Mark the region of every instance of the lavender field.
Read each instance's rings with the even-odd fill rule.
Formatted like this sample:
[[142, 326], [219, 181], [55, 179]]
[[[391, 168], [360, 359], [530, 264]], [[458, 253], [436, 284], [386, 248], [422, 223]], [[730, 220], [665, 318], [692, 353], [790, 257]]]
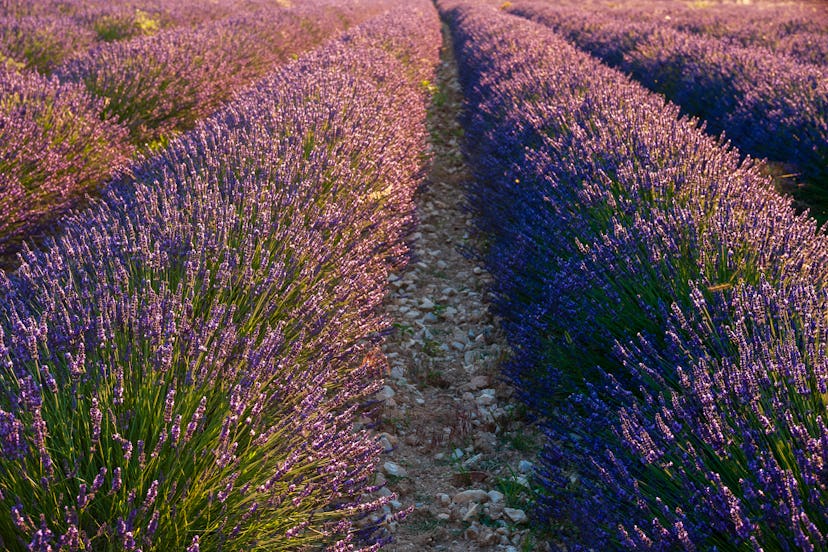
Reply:
[[815, 0], [405, 0], [0, 0], [0, 549], [41, 551], [388, 550], [545, 550], [828, 550], [828, 232], [828, 5]]

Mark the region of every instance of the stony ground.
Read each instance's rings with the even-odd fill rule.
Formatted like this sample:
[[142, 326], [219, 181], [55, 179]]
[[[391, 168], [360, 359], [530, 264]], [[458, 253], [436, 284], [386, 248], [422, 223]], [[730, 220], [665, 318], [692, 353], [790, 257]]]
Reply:
[[[395, 543], [385, 548], [391, 552], [505, 550], [539, 550], [529, 532], [525, 509], [529, 493], [527, 479], [533, 467], [531, 462], [540, 440], [522, 419], [509, 386], [499, 380], [499, 365], [509, 351], [495, 319], [487, 310], [487, 291], [492, 277], [467, 254], [475, 247], [472, 218], [464, 206], [464, 188], [471, 176], [461, 154], [462, 130], [457, 120], [462, 100], [451, 47], [444, 48], [430, 121], [434, 159], [427, 184], [417, 197], [419, 228], [412, 238], [413, 260], [404, 272], [391, 276], [387, 308], [396, 329], [385, 347], [392, 373], [379, 397], [383, 404], [379, 438], [386, 451], [377, 478], [384, 485], [379, 494], [397, 493], [395, 508], [415, 507], [405, 522], [393, 525]], [[450, 45], [450, 36], [444, 30], [444, 44]]]

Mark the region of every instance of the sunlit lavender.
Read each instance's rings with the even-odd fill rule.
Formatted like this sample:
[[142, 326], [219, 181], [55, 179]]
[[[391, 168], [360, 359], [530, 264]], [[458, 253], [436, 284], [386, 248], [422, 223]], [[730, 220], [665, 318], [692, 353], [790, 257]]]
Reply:
[[405, 260], [404, 234], [412, 224], [412, 195], [421, 178], [425, 138], [425, 101], [417, 78], [427, 78], [436, 61], [440, 30], [435, 9], [425, 2], [389, 11], [342, 38], [270, 74], [202, 124], [106, 187], [99, 200], [62, 221], [62, 233], [43, 250], [27, 250], [18, 272], [0, 275], [0, 353], [3, 385], [0, 487], [0, 536], [5, 549], [185, 550], [248, 549], [292, 550], [330, 544], [332, 551], [383, 544], [382, 519], [369, 521], [393, 497], [369, 498], [379, 447], [367, 431], [352, 428], [368, 397], [381, 386], [386, 363], [378, 348], [386, 322], [377, 311], [389, 270]]
[[478, 175], [470, 195], [482, 232], [490, 237], [485, 259], [497, 282], [495, 307], [515, 353], [505, 370], [548, 435], [535, 480], [543, 496], [535, 520], [573, 549], [822, 549], [828, 531], [826, 477], [822, 466], [825, 414], [825, 319], [828, 241], [807, 216], [795, 214], [788, 200], [774, 193], [760, 163], [742, 160], [739, 152], [705, 135], [695, 121], [680, 118], [680, 109], [576, 49], [546, 27], [473, 2], [447, 1], [438, 4], [452, 27], [469, 108], [466, 123], [470, 156]]

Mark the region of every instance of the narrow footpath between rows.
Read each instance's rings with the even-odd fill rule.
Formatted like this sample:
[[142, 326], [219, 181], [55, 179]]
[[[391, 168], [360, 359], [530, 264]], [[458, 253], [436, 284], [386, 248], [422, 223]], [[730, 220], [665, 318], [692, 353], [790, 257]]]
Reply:
[[413, 259], [403, 274], [391, 275], [386, 309], [396, 328], [385, 347], [392, 373], [379, 397], [382, 402], [379, 438], [386, 451], [379, 469], [380, 494], [397, 493], [396, 509], [416, 506], [405, 522], [392, 525], [395, 542], [384, 548], [394, 552], [504, 550], [543, 550], [528, 534], [527, 482], [540, 439], [526, 424], [509, 386], [499, 380], [499, 363], [508, 355], [507, 344], [487, 306], [487, 292], [492, 278], [470, 258], [467, 252], [476, 245], [471, 215], [465, 207], [464, 186], [472, 176], [461, 154], [462, 130], [457, 120], [463, 102], [448, 30], [443, 27], [444, 45], [429, 121], [434, 158], [427, 183], [416, 198], [419, 225], [411, 240]]

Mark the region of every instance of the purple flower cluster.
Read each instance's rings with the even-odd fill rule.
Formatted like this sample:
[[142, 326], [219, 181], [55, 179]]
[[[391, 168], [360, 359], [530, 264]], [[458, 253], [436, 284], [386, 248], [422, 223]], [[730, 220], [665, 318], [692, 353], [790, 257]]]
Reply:
[[94, 33], [69, 18], [61, 16], [31, 16], [19, 18], [0, 17], [0, 63], [17, 65], [26, 69], [33, 69], [43, 74], [48, 74], [68, 56], [89, 47], [94, 42]]
[[15, 249], [23, 238], [31, 236], [46, 223], [67, 210], [85, 192], [96, 186], [126, 162], [132, 148], [128, 146], [126, 132], [112, 122], [99, 119], [103, 102], [92, 98], [82, 86], [74, 84], [60, 84], [55, 78], [49, 79], [30, 72], [25, 74], [0, 64], [0, 188], [0, 251], [5, 253]]
[[520, 2], [509, 11], [549, 26], [584, 50], [629, 73], [649, 88], [663, 94], [686, 112], [704, 119], [713, 133], [725, 132], [729, 139], [744, 152], [799, 166], [804, 179], [828, 188], [828, 81], [824, 67], [805, 63], [760, 47], [746, 47], [713, 37], [677, 31], [658, 22], [632, 22], [599, 12], [557, 7], [537, 2]]
[[776, 52], [792, 56], [801, 62], [828, 65], [828, 42], [825, 37], [828, 30], [828, 10], [823, 4], [809, 3], [796, 4], [792, 3], [777, 4], [767, 3], [733, 4], [729, 3], [709, 4], [702, 9], [692, 8], [679, 2], [628, 1], [613, 5], [610, 12], [613, 17], [634, 21], [647, 21], [684, 31], [732, 41], [743, 46], [768, 48]]
[[[93, 38], [69, 17], [27, 16], [0, 20], [0, 49], [9, 60], [0, 60], [0, 90], [4, 99], [0, 111], [0, 215], [0, 254], [9, 257], [19, 249], [21, 239], [31, 238], [111, 176], [135, 153], [135, 146], [160, 147], [176, 133], [187, 128], [216, 109], [239, 90], [289, 57], [319, 44], [350, 26], [388, 7], [389, 2], [354, 0], [333, 5], [327, 0], [319, 0], [294, 9], [253, 5], [250, 11], [189, 28], [162, 31], [153, 36], [113, 43], [103, 43], [85, 52]], [[48, 72], [71, 50], [82, 51], [55, 68], [55, 79], [42, 78], [31, 71], [17, 72], [28, 67]]]
[[43, 251], [26, 250], [18, 272], [0, 275], [0, 512], [2, 547], [12, 550], [143, 549], [196, 550], [237, 549], [299, 550], [329, 543], [334, 550], [352, 549], [372, 528], [366, 517], [392, 499], [367, 497], [379, 452], [373, 436], [352, 426], [368, 397], [379, 388], [386, 366], [378, 346], [387, 323], [378, 310], [389, 271], [407, 252], [402, 238], [412, 222], [412, 196], [421, 179], [426, 140], [424, 96], [417, 78], [431, 78], [441, 33], [435, 9], [425, 0], [380, 15], [341, 39], [274, 72], [164, 150], [133, 169], [134, 176], [111, 182], [89, 209], [67, 217], [62, 234]]
[[789, 201], [774, 192], [760, 165], [704, 134], [695, 121], [681, 118], [678, 108], [575, 48], [547, 28], [477, 3], [446, 0], [437, 3], [451, 26], [468, 107], [465, 125], [469, 154], [477, 174], [468, 199], [488, 240], [484, 258], [495, 279], [495, 305], [514, 352], [505, 372], [537, 416], [547, 438], [535, 476], [545, 495], [535, 516], [573, 549], [709, 550], [714, 549], [824, 549], [828, 535], [828, 472], [824, 468], [827, 409], [824, 390], [828, 380], [828, 239], [812, 219], [794, 213]]
[[388, 3], [356, 1], [345, 3], [346, 9], [332, 8], [326, 0], [304, 4], [297, 9], [283, 9], [277, 5], [241, 13], [236, 16], [208, 22], [193, 28], [177, 28], [130, 40], [103, 44], [67, 61], [54, 71], [62, 80], [83, 83], [93, 95], [107, 99], [103, 115], [112, 117], [129, 129], [133, 143], [140, 146], [163, 144], [174, 132], [191, 128], [196, 121], [213, 112], [236, 91], [279, 63], [332, 37], [350, 25], [374, 14]]

